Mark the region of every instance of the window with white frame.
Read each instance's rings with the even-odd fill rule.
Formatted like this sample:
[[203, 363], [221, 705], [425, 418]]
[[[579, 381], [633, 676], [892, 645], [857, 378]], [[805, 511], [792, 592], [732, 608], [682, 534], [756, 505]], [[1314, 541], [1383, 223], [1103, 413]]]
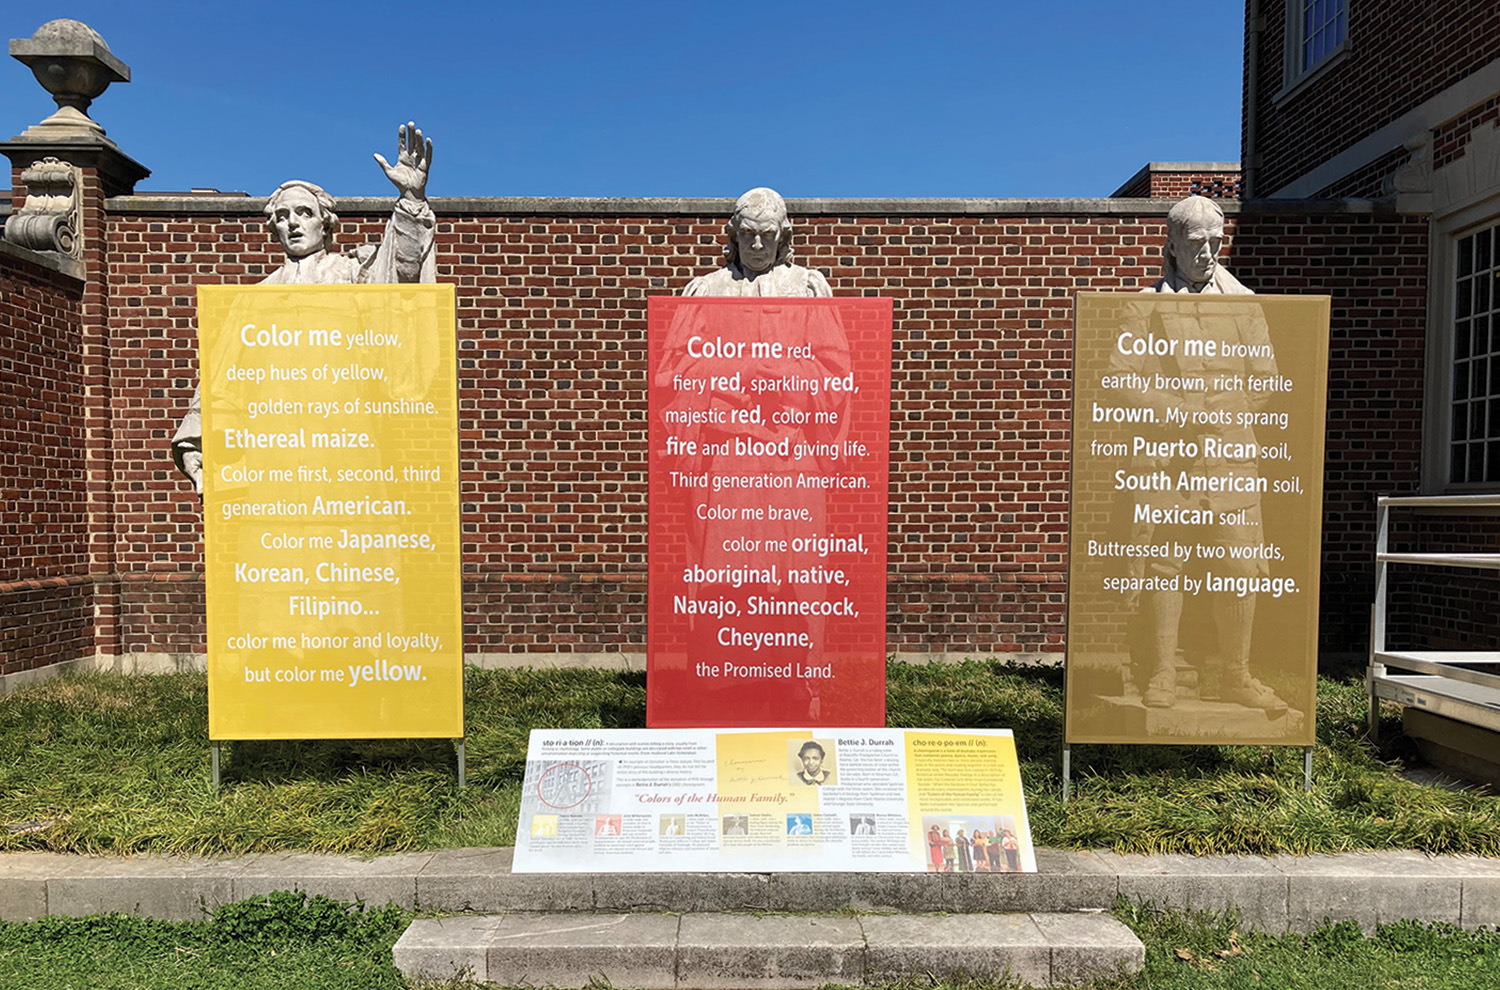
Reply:
[[1451, 428], [1449, 436], [1449, 482], [1456, 485], [1500, 483], [1500, 293], [1496, 292], [1500, 276], [1500, 223], [1457, 238], [1452, 301], [1453, 323], [1451, 397]]
[[1284, 88], [1290, 88], [1308, 76], [1346, 47], [1348, 36], [1348, 0], [1287, 0], [1288, 17]]

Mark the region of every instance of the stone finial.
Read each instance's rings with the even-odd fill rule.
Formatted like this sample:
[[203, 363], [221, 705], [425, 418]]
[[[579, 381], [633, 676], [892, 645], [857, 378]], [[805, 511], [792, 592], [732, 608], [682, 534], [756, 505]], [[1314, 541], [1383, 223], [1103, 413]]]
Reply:
[[55, 252], [74, 257], [79, 256], [81, 245], [77, 237], [78, 223], [78, 170], [70, 164], [50, 156], [22, 171], [21, 180], [27, 191], [24, 204], [4, 225], [4, 236], [7, 241], [36, 251]]
[[43, 24], [30, 39], [10, 39], [9, 54], [30, 68], [38, 81], [52, 96], [59, 108], [54, 114], [25, 131], [20, 137], [27, 140], [48, 140], [61, 137], [104, 138], [105, 130], [87, 115], [88, 106], [113, 82], [129, 82], [130, 68], [113, 54], [101, 36], [87, 25], [75, 20], [59, 19]]

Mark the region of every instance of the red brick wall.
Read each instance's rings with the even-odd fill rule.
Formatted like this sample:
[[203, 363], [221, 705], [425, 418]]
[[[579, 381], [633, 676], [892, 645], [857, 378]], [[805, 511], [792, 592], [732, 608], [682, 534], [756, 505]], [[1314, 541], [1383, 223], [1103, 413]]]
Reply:
[[1410, 161], [1412, 153], [1401, 146], [1381, 155], [1330, 184], [1318, 195], [1333, 198], [1377, 198], [1387, 195], [1386, 181], [1396, 170]]
[[0, 673], [9, 673], [93, 652], [92, 582], [88, 579], [88, 516], [84, 467], [85, 435], [82, 399], [80, 304], [83, 287], [75, 280], [9, 256], [0, 256], [0, 445]]
[[1230, 258], [1238, 274], [1258, 292], [1327, 293], [1332, 296], [1330, 360], [1325, 458], [1321, 642], [1323, 650], [1362, 652], [1368, 644], [1369, 611], [1373, 594], [1373, 542], [1376, 496], [1417, 493], [1420, 480], [1427, 287], [1428, 225], [1425, 218], [1243, 216]]
[[1149, 163], [1111, 196], [1115, 198], [1152, 198], [1181, 199], [1191, 195], [1202, 195], [1212, 198], [1239, 198], [1241, 191], [1241, 175], [1240, 171], [1198, 172], [1178, 170], [1153, 169]]
[[1265, 0], [1261, 7], [1265, 24], [1258, 63], [1257, 150], [1261, 159], [1255, 195], [1268, 195], [1500, 56], [1500, 5], [1490, 0], [1387, 0], [1349, 3], [1349, 49], [1342, 61], [1277, 106], [1275, 100], [1283, 79], [1286, 0]]
[[[895, 302], [890, 545], [890, 647], [900, 651], [1057, 651], [1064, 636], [1072, 297], [1080, 289], [1135, 289], [1156, 277], [1163, 216], [870, 216], [796, 217], [798, 261], [824, 270], [838, 294], [890, 295]], [[439, 229], [439, 278], [458, 284], [466, 648], [471, 652], [636, 651], [644, 645], [646, 296], [672, 292], [718, 263], [723, 216], [461, 216], [444, 217]], [[1229, 265], [1258, 291], [1333, 292], [1336, 385], [1331, 389], [1323, 641], [1329, 649], [1360, 649], [1369, 592], [1370, 496], [1416, 486], [1420, 437], [1421, 355], [1425, 318], [1426, 222], [1366, 216], [1251, 213], [1230, 224]], [[116, 555], [125, 578], [120, 597], [124, 651], [180, 652], [202, 648], [198, 502], [173, 470], [164, 445], [195, 384], [194, 284], [257, 280], [279, 262], [257, 216], [112, 216], [108, 229], [116, 476]], [[380, 217], [346, 218], [344, 244], [378, 237]]]
[[1240, 172], [1224, 173], [1198, 174], [1175, 172], [1159, 172], [1151, 174], [1149, 195], [1154, 198], [1181, 199], [1191, 195], [1202, 195], [1211, 198], [1240, 198]]
[[1500, 95], [1489, 99], [1433, 129], [1432, 166], [1434, 170], [1445, 167], [1462, 158], [1465, 153], [1472, 131], [1482, 125], [1495, 126], [1500, 120]]

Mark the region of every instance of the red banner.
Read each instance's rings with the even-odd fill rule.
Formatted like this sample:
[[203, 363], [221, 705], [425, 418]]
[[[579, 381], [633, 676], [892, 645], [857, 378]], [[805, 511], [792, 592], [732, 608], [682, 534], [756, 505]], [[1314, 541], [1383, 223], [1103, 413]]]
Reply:
[[657, 727], [884, 726], [887, 518], [890, 404], [891, 301], [887, 299], [769, 299], [652, 297], [649, 301], [650, 445], [648, 683], [647, 725]]

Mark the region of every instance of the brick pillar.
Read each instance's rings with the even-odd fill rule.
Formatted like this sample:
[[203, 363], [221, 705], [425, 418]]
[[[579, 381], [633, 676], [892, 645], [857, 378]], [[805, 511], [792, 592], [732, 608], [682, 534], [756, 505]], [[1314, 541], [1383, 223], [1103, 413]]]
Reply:
[[108, 261], [105, 198], [132, 193], [135, 183], [151, 173], [107, 139], [28, 140], [24, 135], [0, 146], [12, 165], [16, 209], [25, 202], [21, 171], [49, 156], [79, 168], [77, 237], [80, 245], [78, 256], [85, 268], [85, 282], [80, 302], [80, 349], [82, 393], [76, 397], [83, 410], [85, 443], [76, 461], [86, 477], [87, 502], [85, 539], [94, 605], [94, 654], [109, 656], [122, 653], [119, 630], [120, 582], [115, 550], [117, 538], [114, 512], [113, 431], [111, 404]]

